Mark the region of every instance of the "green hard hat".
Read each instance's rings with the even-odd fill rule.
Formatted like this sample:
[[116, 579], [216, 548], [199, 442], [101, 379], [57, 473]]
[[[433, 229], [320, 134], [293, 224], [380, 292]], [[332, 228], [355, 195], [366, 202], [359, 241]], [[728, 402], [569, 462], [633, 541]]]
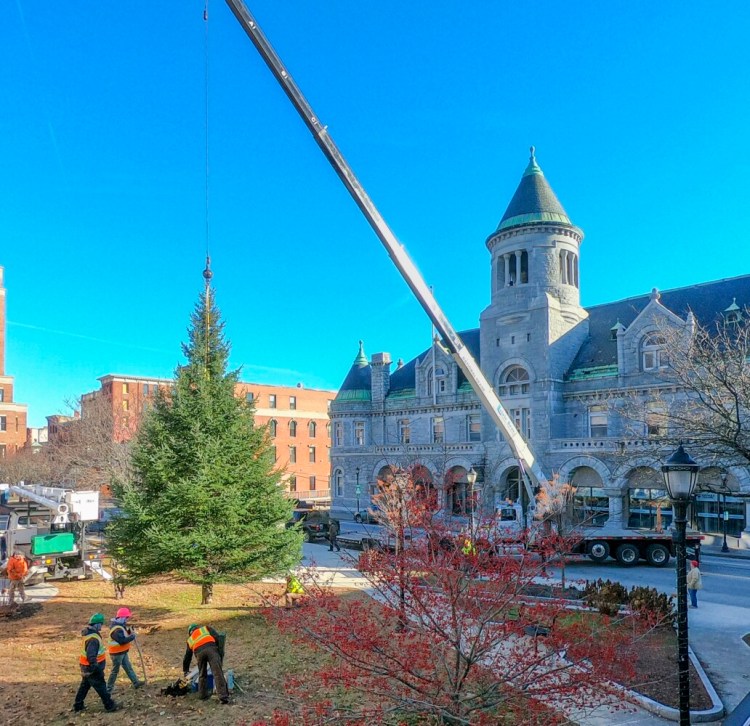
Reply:
[[89, 625], [98, 624], [103, 624], [105, 621], [105, 616], [101, 613], [97, 613], [92, 615], [89, 621]]
[[198, 624], [191, 624], [188, 628], [188, 632], [189, 634], [200, 627]]

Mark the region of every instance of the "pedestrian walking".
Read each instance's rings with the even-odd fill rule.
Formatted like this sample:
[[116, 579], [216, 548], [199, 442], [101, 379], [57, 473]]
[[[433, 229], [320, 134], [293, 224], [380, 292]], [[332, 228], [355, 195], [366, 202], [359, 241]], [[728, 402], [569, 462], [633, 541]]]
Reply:
[[17, 550], [10, 558], [6, 566], [7, 576], [9, 580], [8, 601], [9, 605], [13, 605], [15, 601], [15, 593], [18, 591], [21, 603], [26, 600], [24, 580], [28, 572], [28, 566], [24, 554]]
[[112, 663], [112, 668], [107, 683], [107, 689], [110, 694], [114, 691], [115, 683], [119, 672], [122, 667], [135, 689], [141, 688], [146, 682], [139, 680], [132, 666], [129, 656], [129, 651], [136, 635], [132, 627], [128, 625], [128, 620], [133, 614], [128, 608], [124, 607], [117, 610], [116, 617], [111, 620], [108, 648]]
[[209, 699], [211, 694], [208, 689], [207, 670], [210, 664], [215, 686], [221, 703], [225, 704], [229, 703], [229, 695], [227, 683], [224, 676], [222, 666], [223, 654], [219, 649], [219, 644], [222, 640], [222, 636], [210, 626], [205, 625], [191, 624], [188, 629], [187, 647], [183, 661], [183, 669], [184, 675], [187, 679], [192, 658], [195, 655], [199, 671], [199, 699], [204, 700]]
[[698, 560], [694, 560], [690, 562], [691, 568], [686, 577], [687, 586], [687, 590], [690, 597], [691, 607], [696, 608], [698, 607], [697, 600], [697, 591], [702, 589], [702, 579]]
[[73, 712], [83, 711], [85, 707], [85, 699], [90, 689], [94, 689], [100, 697], [106, 711], [111, 712], [119, 710], [121, 705], [115, 703], [107, 690], [107, 685], [104, 678], [106, 663], [106, 648], [100, 634], [101, 628], [105, 621], [104, 615], [99, 612], [91, 616], [88, 626], [81, 631], [82, 642], [79, 660], [82, 679], [75, 697]]
[[330, 545], [329, 547], [329, 551], [333, 551], [335, 546], [336, 551], [340, 551], [340, 547], [337, 542], [337, 538], [340, 532], [340, 528], [339, 521], [335, 519], [330, 519], [329, 525], [328, 536]]

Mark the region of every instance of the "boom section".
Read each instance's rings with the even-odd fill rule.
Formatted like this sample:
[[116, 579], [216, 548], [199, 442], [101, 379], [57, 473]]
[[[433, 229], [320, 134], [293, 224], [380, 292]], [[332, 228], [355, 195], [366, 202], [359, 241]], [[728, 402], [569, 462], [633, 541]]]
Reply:
[[320, 120], [317, 116], [242, 0], [226, 0], [228, 5], [308, 128], [316, 142], [362, 212], [413, 293], [443, 339], [451, 354], [471, 384], [485, 408], [519, 460], [523, 463], [528, 477], [523, 476], [530, 502], [534, 503], [535, 497], [528, 476], [537, 485], [547, 480], [534, 455], [514, 425], [491, 386], [443, 312], [421, 274], [376, 207]]

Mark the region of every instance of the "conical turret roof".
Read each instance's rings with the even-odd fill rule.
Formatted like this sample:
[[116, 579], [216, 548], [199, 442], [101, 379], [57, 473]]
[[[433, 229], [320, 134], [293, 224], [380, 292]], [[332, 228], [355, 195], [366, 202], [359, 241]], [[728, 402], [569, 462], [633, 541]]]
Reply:
[[530, 160], [517, 189], [506, 210], [497, 229], [499, 231], [516, 226], [546, 222], [573, 226], [565, 211], [546, 179], [535, 158], [535, 150], [532, 145]]
[[359, 350], [348, 373], [337, 394], [335, 400], [340, 401], [353, 401], [358, 400], [363, 401], [367, 401], [371, 400], [371, 377], [372, 371], [363, 347], [363, 341], [359, 340]]

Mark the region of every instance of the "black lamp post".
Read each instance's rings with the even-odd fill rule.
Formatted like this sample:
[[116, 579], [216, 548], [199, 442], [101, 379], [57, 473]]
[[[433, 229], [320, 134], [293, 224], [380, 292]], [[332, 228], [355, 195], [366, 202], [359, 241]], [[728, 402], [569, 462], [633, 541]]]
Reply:
[[687, 592], [686, 573], [686, 538], [687, 508], [694, 494], [698, 476], [699, 466], [684, 450], [682, 443], [661, 468], [667, 490], [673, 505], [676, 530], [674, 536], [677, 565], [677, 599], [679, 699], [680, 726], [690, 726], [688, 631]]
[[356, 498], [356, 513], [359, 514], [360, 510], [360, 500], [361, 490], [359, 482], [360, 467], [356, 467], [355, 471], [356, 479], [356, 486], [355, 490]]
[[475, 504], [474, 497], [475, 489], [474, 489], [477, 478], [477, 473], [473, 467], [467, 472], [466, 477], [468, 485], [468, 491], [470, 502], [471, 532], [472, 542], [475, 536]]
[[729, 550], [727, 542], [727, 530], [728, 512], [726, 506], [727, 478], [726, 472], [724, 472], [721, 477], [723, 486], [722, 497], [722, 510], [721, 514], [723, 522], [723, 542], [721, 550], [723, 552], [728, 552]]

